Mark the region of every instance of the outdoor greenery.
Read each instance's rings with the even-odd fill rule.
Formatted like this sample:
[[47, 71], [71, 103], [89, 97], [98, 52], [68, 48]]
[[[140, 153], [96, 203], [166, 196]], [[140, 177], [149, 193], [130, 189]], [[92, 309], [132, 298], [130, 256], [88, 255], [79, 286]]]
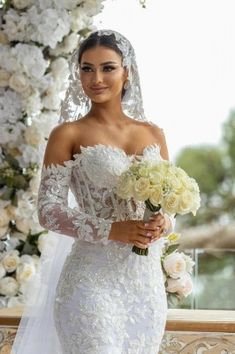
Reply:
[[185, 226], [192, 226], [211, 223], [209, 222], [223, 220], [223, 222], [228, 222], [234, 218], [235, 214], [235, 110], [231, 110], [228, 118], [224, 124], [222, 130], [221, 142], [217, 146], [209, 145], [201, 145], [186, 147], [180, 152], [176, 159], [176, 164], [184, 169], [189, 175], [197, 180], [201, 191], [202, 203], [200, 208], [196, 216], [188, 215], [179, 218], [180, 223]]

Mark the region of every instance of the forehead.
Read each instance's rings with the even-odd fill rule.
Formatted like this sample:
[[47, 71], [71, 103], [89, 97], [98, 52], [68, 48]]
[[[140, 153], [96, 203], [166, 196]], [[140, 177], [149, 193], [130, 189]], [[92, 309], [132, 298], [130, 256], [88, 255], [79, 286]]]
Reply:
[[122, 59], [120, 55], [114, 50], [113, 49], [102, 46], [97, 46], [86, 50], [82, 55], [81, 59], [81, 63], [85, 61], [91, 63], [95, 65], [97, 64], [97, 65], [103, 62], [110, 61], [114, 61], [119, 64], [121, 64]]

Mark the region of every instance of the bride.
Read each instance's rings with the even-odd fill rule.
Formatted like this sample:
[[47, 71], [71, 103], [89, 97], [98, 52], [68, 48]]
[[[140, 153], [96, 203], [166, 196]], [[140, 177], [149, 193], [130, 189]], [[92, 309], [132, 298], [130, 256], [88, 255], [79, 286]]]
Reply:
[[[167, 303], [163, 275], [160, 262], [161, 252], [164, 241], [163, 236], [173, 230], [173, 219], [156, 212], [148, 221], [143, 221], [144, 209], [144, 202], [120, 199], [113, 191], [117, 178], [135, 160], [155, 160], [168, 159], [168, 152], [163, 130], [146, 118], [144, 113], [138, 72], [133, 47], [125, 37], [116, 31], [106, 30], [92, 32], [81, 44], [71, 57], [71, 66], [70, 84], [62, 104], [60, 121], [50, 134], [45, 153], [38, 196], [38, 214], [40, 223], [44, 228], [49, 230], [48, 237], [55, 237], [58, 243], [53, 258], [49, 260], [45, 257], [41, 272], [47, 279], [39, 288], [33, 306], [28, 306], [21, 321], [12, 352], [18, 354], [119, 354], [154, 354], [158, 352], [166, 323]], [[133, 246], [150, 249], [148, 256], [141, 256], [131, 251]], [[68, 200], [69, 191], [73, 193], [75, 206], [71, 206]]]

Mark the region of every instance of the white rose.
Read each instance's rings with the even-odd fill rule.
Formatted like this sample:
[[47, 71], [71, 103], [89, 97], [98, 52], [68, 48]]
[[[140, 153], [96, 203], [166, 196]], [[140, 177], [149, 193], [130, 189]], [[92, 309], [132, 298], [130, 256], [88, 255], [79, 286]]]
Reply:
[[191, 273], [194, 265], [195, 265], [195, 263], [190, 256], [183, 253], [182, 254], [182, 255], [186, 263], [186, 271], [189, 273]]
[[36, 273], [36, 269], [34, 263], [23, 263], [19, 265], [16, 270], [16, 279], [19, 283], [19, 284], [30, 281]]
[[25, 305], [24, 297], [22, 296], [14, 296], [10, 298], [9, 299], [7, 305], [8, 308], [15, 307], [20, 307]]
[[23, 264], [27, 263], [28, 264], [34, 264], [34, 258], [33, 260], [32, 256], [25, 254], [21, 256], [20, 259], [20, 263]]
[[190, 212], [194, 204], [194, 195], [189, 190], [185, 190], [180, 196], [179, 203], [179, 208], [178, 213], [181, 214], [186, 214]]
[[6, 296], [15, 296], [17, 293], [19, 288], [19, 284], [18, 283], [13, 277], [8, 276], [1, 279], [0, 280], [0, 294]]
[[87, 0], [82, 3], [82, 8], [83, 8], [85, 13], [89, 16], [94, 16], [101, 12], [103, 8], [103, 6], [102, 1], [98, 0]]
[[3, 226], [1, 227], [0, 228], [0, 237], [4, 236], [6, 233], [8, 229], [8, 226]]
[[39, 131], [38, 132], [38, 127], [33, 123], [32, 125], [27, 127], [24, 132], [24, 135], [26, 143], [33, 146], [38, 146], [42, 139], [42, 137]]
[[[19, 163], [21, 168], [27, 167], [30, 163], [34, 164], [34, 163], [38, 164], [41, 159], [40, 158], [40, 149], [23, 143], [18, 146], [20, 151], [22, 152], [22, 155], [19, 157], [17, 159]], [[33, 203], [29, 201], [28, 206], [29, 206], [31, 211], [33, 211]], [[27, 215], [25, 215], [25, 218], [27, 218]]]
[[15, 91], [20, 93], [25, 91], [28, 89], [29, 85], [29, 81], [27, 77], [24, 74], [20, 73], [15, 73], [10, 77], [9, 82], [9, 86]]
[[149, 177], [150, 173], [150, 171], [149, 167], [145, 165], [141, 165], [138, 171], [139, 175], [139, 176], [144, 177]]
[[51, 69], [54, 77], [55, 76], [60, 75], [64, 73], [66, 71], [67, 73], [68, 67], [68, 63], [66, 59], [61, 57], [56, 59], [51, 63]]
[[11, 74], [7, 71], [3, 69], [0, 69], [0, 87], [7, 87], [9, 84], [9, 80], [11, 76]]
[[9, 215], [9, 216], [11, 219], [15, 219], [17, 209], [16, 207], [12, 205], [8, 205], [6, 209]]
[[42, 99], [42, 103], [44, 107], [48, 109], [55, 110], [59, 109], [61, 101], [58, 91], [53, 87], [52, 87], [47, 90], [46, 89], [46, 94]]
[[134, 195], [137, 200], [144, 201], [148, 199], [150, 195], [150, 187], [151, 187], [149, 179], [144, 177], [141, 177], [135, 182], [134, 187]]
[[46, 254], [44, 253], [49, 254], [52, 252], [53, 253], [55, 246], [56, 242], [55, 239], [47, 234], [41, 234], [38, 239], [38, 248], [41, 253]]
[[168, 278], [167, 281], [167, 285], [166, 290], [169, 292], [174, 293], [178, 293], [182, 298], [182, 296], [186, 297], [192, 292], [193, 288], [193, 283], [191, 278], [189, 274], [187, 273], [185, 273], [181, 278], [177, 279]]
[[156, 169], [153, 168], [149, 173], [149, 177], [151, 182], [153, 185], [158, 184], [156, 185], [161, 185], [165, 176], [164, 175], [163, 171], [158, 171], [160, 170]]
[[163, 265], [165, 270], [167, 274], [173, 278], [178, 278], [183, 274], [185, 273], [186, 269], [186, 264], [185, 260], [181, 254], [177, 252], [173, 252], [165, 257], [163, 261]]
[[65, 53], [70, 53], [74, 51], [77, 47], [78, 45], [78, 41], [79, 37], [77, 33], [71, 33], [71, 34], [65, 37], [63, 43], [63, 48]]
[[183, 189], [183, 187], [184, 187], [182, 182], [181, 179], [180, 179], [172, 173], [168, 173], [167, 178], [167, 183], [170, 187], [170, 190], [174, 191], [176, 193], [181, 193]]
[[131, 176], [127, 174], [123, 174], [118, 181], [117, 186], [117, 193], [121, 198], [126, 199], [127, 197], [131, 197], [133, 193], [134, 180]]
[[56, 85], [56, 90], [59, 91], [66, 89], [67, 85], [67, 81], [69, 74], [69, 69], [67, 60], [66, 60], [63, 58], [58, 58], [54, 60], [51, 65], [52, 74], [55, 80], [54, 84]]
[[183, 181], [188, 178], [188, 175], [187, 174], [182, 168], [178, 167], [175, 166], [175, 173], [179, 179], [181, 179]]
[[16, 226], [18, 230], [26, 234], [28, 234], [28, 233], [30, 229], [30, 221], [27, 219], [20, 218], [16, 218], [15, 223], [16, 221]]
[[0, 227], [4, 227], [8, 226], [9, 221], [11, 220], [11, 216], [8, 211], [7, 208], [2, 208], [1, 211], [0, 226]]
[[21, 10], [22, 9], [26, 8], [27, 7], [32, 4], [32, 0], [13, 0], [12, 2], [14, 7]]
[[162, 200], [162, 190], [160, 185], [158, 186], [156, 185], [151, 193], [149, 199], [152, 204], [156, 206], [159, 204], [161, 204]]
[[17, 267], [20, 262], [19, 253], [17, 250], [12, 250], [14, 251], [10, 251], [3, 257], [2, 262], [2, 264], [5, 269], [7, 272], [11, 272], [15, 271]]
[[194, 216], [196, 215], [196, 213], [200, 206], [201, 202], [200, 194], [194, 193], [194, 197], [193, 202], [191, 206], [191, 211]]
[[78, 7], [71, 11], [71, 30], [76, 33], [92, 24], [92, 19], [88, 17], [86, 13], [82, 11], [80, 7]]
[[2, 263], [0, 263], [0, 280], [2, 278], [6, 275], [6, 271]]
[[0, 29], [0, 43], [3, 44], [8, 44], [9, 42], [7, 35], [2, 31]]
[[166, 195], [162, 202], [162, 207], [166, 212], [167, 213], [171, 215], [172, 214], [174, 214], [179, 211], [178, 210], [179, 197], [175, 193], [171, 193], [167, 195]]
[[50, 49], [49, 53], [54, 56], [58, 56], [64, 53], [68, 54], [69, 53], [73, 52], [78, 46], [79, 36], [77, 33], [72, 32], [72, 33], [64, 37], [62, 43], [58, 44], [55, 49]]
[[[38, 90], [34, 89], [30, 94], [25, 97], [24, 98], [22, 102], [25, 110], [28, 115], [30, 116], [31, 114], [36, 115], [34, 114], [39, 114], [42, 108], [42, 105], [40, 93]], [[26, 90], [25, 92], [27, 92]]]

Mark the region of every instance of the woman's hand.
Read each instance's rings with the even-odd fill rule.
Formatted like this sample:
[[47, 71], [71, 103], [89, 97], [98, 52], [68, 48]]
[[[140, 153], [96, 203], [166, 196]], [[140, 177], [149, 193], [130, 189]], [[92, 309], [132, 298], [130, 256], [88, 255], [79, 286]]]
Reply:
[[151, 225], [157, 229], [158, 230], [158, 234], [151, 237], [151, 241], [155, 241], [165, 234], [171, 227], [171, 222], [170, 218], [166, 215], [158, 212], [158, 213], [152, 215], [146, 223]]
[[130, 243], [135, 245], [140, 248], [148, 248], [149, 245], [156, 240], [162, 235], [164, 228], [167, 228], [167, 220], [162, 214], [158, 213], [152, 217], [147, 221], [132, 220], [122, 221], [113, 222], [110, 230], [109, 239], [126, 243]]

